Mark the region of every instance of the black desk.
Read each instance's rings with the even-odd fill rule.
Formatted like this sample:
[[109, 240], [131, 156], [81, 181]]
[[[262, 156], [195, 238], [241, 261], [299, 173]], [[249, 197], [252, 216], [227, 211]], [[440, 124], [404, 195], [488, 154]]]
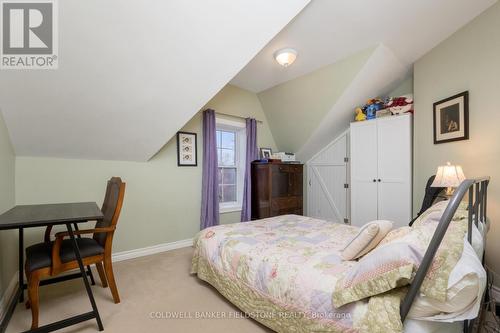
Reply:
[[[79, 266], [80, 272], [69, 277], [70, 278], [79, 277], [83, 278], [88, 297], [92, 307], [92, 311], [66, 319], [31, 330], [26, 332], [50, 332], [85, 321], [95, 318], [100, 332], [104, 329], [100, 317], [87, 276], [82, 260], [79, 248], [74, 235], [72, 224], [77, 231], [77, 224], [89, 221], [99, 220], [103, 220], [103, 215], [95, 202], [84, 202], [82, 203], [48, 204], [44, 205], [24, 205], [16, 206], [0, 216], [0, 230], [18, 229], [19, 233], [19, 286], [13, 301], [10, 305], [6, 316], [0, 325], [0, 333], [5, 330], [14, 310], [18, 300], [23, 303], [25, 290], [23, 267], [24, 269], [24, 254], [23, 233], [25, 228], [38, 227], [44, 227], [52, 225], [66, 225], [76, 256]], [[61, 281], [61, 277], [49, 280], [45, 280], [43, 284]], [[68, 279], [67, 276], [62, 279]]]

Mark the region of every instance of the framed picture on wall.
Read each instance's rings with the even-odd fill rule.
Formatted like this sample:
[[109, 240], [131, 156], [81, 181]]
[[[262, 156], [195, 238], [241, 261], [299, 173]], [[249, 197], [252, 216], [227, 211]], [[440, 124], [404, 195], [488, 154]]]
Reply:
[[181, 132], [177, 132], [177, 161], [178, 166], [197, 166], [197, 133]]
[[468, 90], [464, 92], [434, 103], [433, 113], [434, 135], [434, 144], [436, 144], [469, 139], [469, 95]]

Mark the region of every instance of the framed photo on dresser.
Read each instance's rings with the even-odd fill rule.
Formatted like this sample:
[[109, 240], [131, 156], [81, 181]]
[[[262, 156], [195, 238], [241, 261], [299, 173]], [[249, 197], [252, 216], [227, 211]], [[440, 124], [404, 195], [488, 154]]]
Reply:
[[272, 149], [270, 148], [260, 148], [260, 158], [263, 159], [270, 159], [272, 155]]
[[434, 144], [436, 144], [469, 139], [469, 95], [468, 90], [464, 92], [434, 103], [433, 117], [434, 131]]

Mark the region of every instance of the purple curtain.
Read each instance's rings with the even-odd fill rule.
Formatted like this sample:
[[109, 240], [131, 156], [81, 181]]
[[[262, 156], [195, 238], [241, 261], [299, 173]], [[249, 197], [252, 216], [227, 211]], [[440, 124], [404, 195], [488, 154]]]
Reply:
[[219, 224], [219, 209], [218, 186], [218, 166], [216, 140], [216, 119], [214, 110], [208, 109], [203, 112], [203, 163], [202, 186], [201, 218], [200, 225], [201, 230]]
[[246, 133], [247, 137], [246, 144], [246, 151], [245, 174], [244, 183], [242, 211], [241, 216], [241, 222], [250, 221], [251, 219], [251, 162], [258, 159], [257, 138], [257, 125], [256, 120], [251, 118], [246, 118]]

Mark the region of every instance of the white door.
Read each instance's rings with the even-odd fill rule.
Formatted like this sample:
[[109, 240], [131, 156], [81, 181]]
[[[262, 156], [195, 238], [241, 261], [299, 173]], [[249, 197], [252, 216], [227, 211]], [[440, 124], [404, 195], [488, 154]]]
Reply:
[[390, 220], [396, 223], [396, 226], [407, 226], [411, 218], [411, 180], [412, 168], [411, 163], [412, 159], [411, 152], [412, 140], [411, 119], [411, 115], [406, 115], [402, 116], [377, 119], [378, 155], [378, 175], [377, 179], [378, 187], [378, 218], [383, 219]]
[[348, 190], [345, 186], [347, 182], [347, 162], [345, 159], [347, 155], [348, 134], [344, 133], [313, 157], [307, 164], [308, 189], [307, 194], [307, 215], [313, 217], [329, 221], [342, 222], [348, 218], [347, 200]]
[[351, 168], [351, 224], [357, 226], [361, 226], [370, 221], [377, 219], [377, 142], [377, 123], [375, 120], [351, 123], [350, 142], [350, 148], [351, 154], [350, 158]]

